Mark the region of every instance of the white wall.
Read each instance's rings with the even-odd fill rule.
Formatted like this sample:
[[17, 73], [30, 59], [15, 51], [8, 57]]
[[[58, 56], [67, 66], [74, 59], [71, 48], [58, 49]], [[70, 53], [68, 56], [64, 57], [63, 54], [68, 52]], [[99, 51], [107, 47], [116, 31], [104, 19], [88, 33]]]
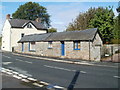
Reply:
[[24, 33], [26, 35], [35, 34], [46, 33], [46, 30], [38, 30], [31, 24], [33, 28], [28, 28], [26, 27], [22, 29], [23, 28], [12, 28], [11, 31], [11, 47], [18, 46], [18, 43], [17, 43], [21, 38], [21, 34]]
[[3, 31], [2, 36], [3, 34], [2, 41], [2, 50], [7, 51], [12, 51], [12, 47], [17, 46], [18, 46], [18, 43], [17, 43], [21, 38], [21, 34], [24, 33], [25, 35], [34, 34], [46, 33], [46, 30], [37, 30], [31, 23], [32, 27], [33, 28], [26, 28], [28, 27], [22, 28], [11, 28], [11, 26], [8, 20], [6, 20], [3, 28]]
[[8, 20], [6, 20], [3, 27], [2, 36], [2, 44], [1, 49], [5, 51], [10, 51], [10, 30], [11, 26]]

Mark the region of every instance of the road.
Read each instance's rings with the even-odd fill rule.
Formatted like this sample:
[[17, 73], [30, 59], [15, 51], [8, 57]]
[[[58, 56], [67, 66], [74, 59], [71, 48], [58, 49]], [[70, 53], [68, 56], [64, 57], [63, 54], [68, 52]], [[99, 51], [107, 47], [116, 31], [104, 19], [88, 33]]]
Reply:
[[79, 65], [63, 63], [50, 61], [37, 59], [30, 58], [22, 56], [13, 55], [12, 53], [5, 52], [3, 53], [2, 54], [2, 66], [5, 68], [11, 69], [23, 74], [28, 75], [28, 76], [36, 78], [37, 80], [41, 80], [49, 83], [54, 85], [58, 85], [67, 88], [72, 80], [75, 74], [76, 70], [80, 70], [80, 74], [79, 75], [76, 83], [74, 87], [75, 88], [118, 88], [118, 77], [119, 79], [118, 72], [118, 68], [116, 62], [114, 65], [116, 64], [116, 67], [111, 67], [97, 66]]

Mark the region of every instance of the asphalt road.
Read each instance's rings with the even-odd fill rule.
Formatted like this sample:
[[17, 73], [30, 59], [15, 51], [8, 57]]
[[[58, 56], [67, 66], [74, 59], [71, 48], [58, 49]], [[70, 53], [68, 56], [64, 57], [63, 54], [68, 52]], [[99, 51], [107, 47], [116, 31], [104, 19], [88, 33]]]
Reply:
[[12, 69], [23, 74], [33, 77], [39, 80], [42, 80], [46, 82], [50, 83], [54, 85], [58, 85], [67, 88], [73, 79], [73, 78], [75, 74], [76, 70], [80, 70], [80, 73], [77, 79], [77, 81], [74, 88], [118, 88], [118, 77], [119, 79], [118, 74], [118, 69], [117, 65], [119, 64], [115, 64], [113, 65], [117, 67], [112, 67], [96, 66], [78, 65], [72, 64], [62, 63], [50, 61], [45, 60], [41, 60], [37, 59], [29, 58], [21, 56], [14, 55], [11, 53], [4, 52], [3, 54], [2, 52], [2, 64], [4, 68], [7, 68]]

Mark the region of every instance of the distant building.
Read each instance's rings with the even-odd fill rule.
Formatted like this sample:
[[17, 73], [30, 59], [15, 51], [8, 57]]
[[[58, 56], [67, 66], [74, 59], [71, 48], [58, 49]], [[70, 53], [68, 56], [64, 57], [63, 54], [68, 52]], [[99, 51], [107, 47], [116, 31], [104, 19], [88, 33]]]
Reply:
[[102, 45], [102, 41], [99, 35], [99, 33], [97, 29], [95, 28], [86, 30], [79, 31], [75, 31], [59, 32], [53, 33], [41, 34], [37, 34], [27, 35], [21, 38], [22, 39], [18, 42], [19, 44], [19, 46], [17, 47], [15, 47], [15, 51], [18, 52], [30, 54], [34, 54], [42, 56], [58, 57], [67, 58], [78, 59], [91, 60], [95, 60], [99, 61], [101, 59], [101, 55], [100, 50]]
[[9, 13], [6, 17], [6, 20], [3, 27], [2, 36], [2, 45], [1, 49], [5, 51], [12, 51], [13, 47], [17, 46], [18, 44], [17, 42], [22, 38], [20, 37], [24, 37], [25, 35], [41, 33], [45, 33], [47, 32], [47, 28], [42, 24], [37, 20], [39, 19], [36, 19], [36, 21], [27, 20], [19, 19], [12, 19], [11, 20], [10, 15]]

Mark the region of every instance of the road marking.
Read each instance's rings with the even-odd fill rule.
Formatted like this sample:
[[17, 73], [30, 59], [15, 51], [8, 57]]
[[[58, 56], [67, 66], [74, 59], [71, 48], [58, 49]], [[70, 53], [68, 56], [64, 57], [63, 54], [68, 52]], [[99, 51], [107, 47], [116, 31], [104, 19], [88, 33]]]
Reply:
[[11, 57], [4, 55], [1, 56], [8, 58], [12, 58]]
[[61, 70], [70, 71], [74, 71], [75, 72], [77, 70], [72, 70], [64, 68], [54, 66], [44, 65], [45, 67], [57, 69]]
[[[44, 65], [46, 67], [56, 69], [68, 71], [76, 72], [76, 70], [72, 70], [64, 68], [54, 66]], [[84, 71], [80, 71], [80, 73], [84, 73], [82, 74], [88, 73]]]
[[[31, 84], [41, 87], [45, 86], [49, 86], [50, 84], [46, 82], [41, 81], [37, 81], [39, 80], [32, 78], [28, 78], [30, 77], [22, 74], [18, 74], [21, 76], [19, 76], [15, 74], [12, 73], [16, 71], [14, 71], [7, 69], [3, 68], [0, 70], [5, 70], [9, 77], [9, 75], [10, 75], [14, 77], [15, 78], [19, 79], [24, 82], [31, 82]], [[57, 89], [58, 87], [58, 89], [67, 90], [66, 88], [59, 86], [56, 85], [52, 88], [55, 89], [53, 88]], [[7, 71], [13, 71], [11, 73]], [[4, 74], [4, 73], [3, 72], [3, 74]], [[5, 75], [6, 75], [6, 74], [5, 73]]]
[[3, 62], [3, 65], [7, 65], [13, 63], [11, 62]]
[[84, 73], [82, 74], [88, 73], [84, 71], [80, 71], [80, 73]]
[[112, 77], [120, 79], [120, 76], [114, 76]]
[[32, 64], [32, 62], [22, 60], [18, 59], [16, 59], [17, 61], [24, 62]]
[[32, 62], [26, 61], [24, 62], [32, 64]]

